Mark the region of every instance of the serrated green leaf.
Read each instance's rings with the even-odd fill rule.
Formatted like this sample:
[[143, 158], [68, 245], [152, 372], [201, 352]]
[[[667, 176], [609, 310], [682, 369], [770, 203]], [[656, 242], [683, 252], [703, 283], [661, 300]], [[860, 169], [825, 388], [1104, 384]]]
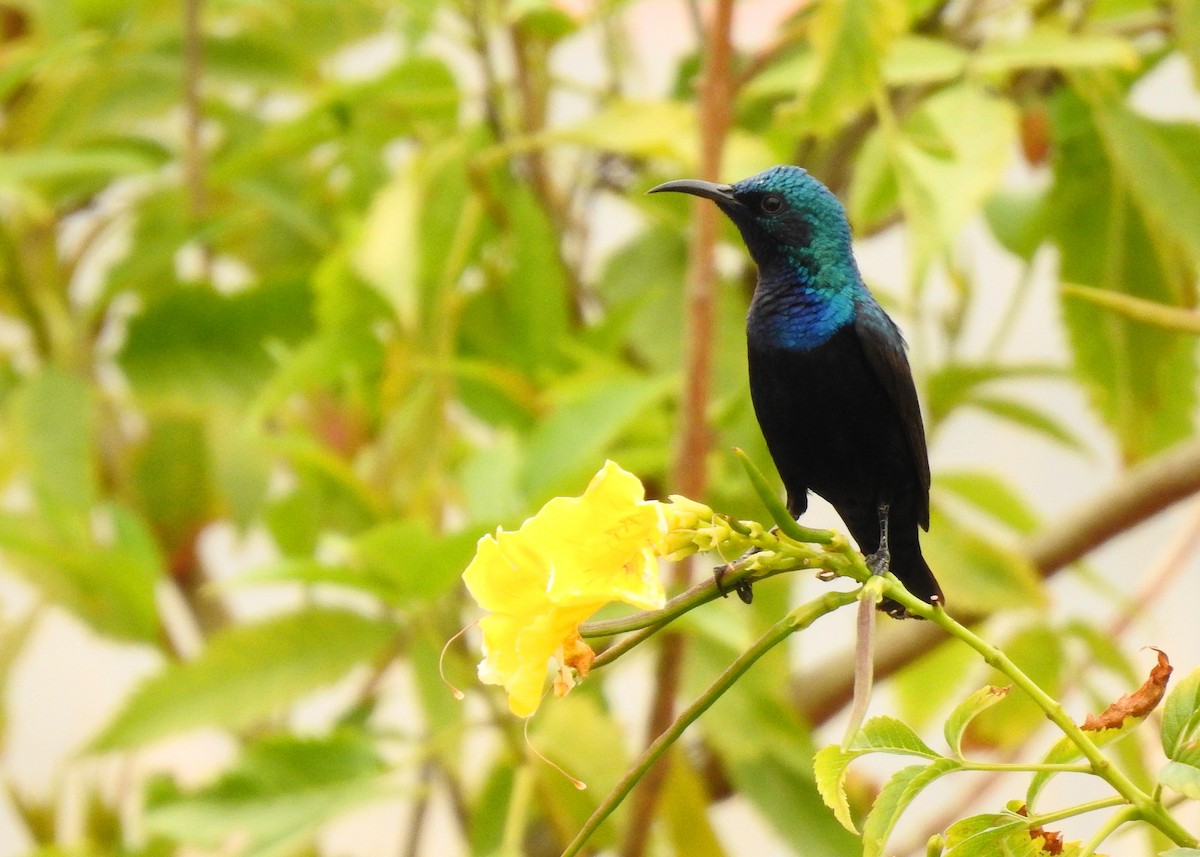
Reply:
[[947, 849], [941, 857], [993, 857], [999, 853], [1007, 857], [1037, 857], [1040, 849], [1028, 834], [1028, 820], [1011, 813], [1002, 813], [972, 816], [954, 823], [945, 833]]
[[851, 813], [844, 785], [850, 763], [864, 754], [867, 751], [843, 751], [836, 745], [829, 745], [818, 751], [813, 760], [816, 785], [823, 801], [834, 813], [835, 817], [848, 831], [858, 834]]
[[906, 724], [894, 718], [886, 716], [877, 716], [867, 721], [859, 732], [852, 740], [847, 749], [871, 752], [885, 752], [906, 755], [920, 756], [931, 759], [939, 759], [941, 755], [933, 750]]
[[68, 535], [47, 526], [44, 521], [25, 517], [0, 515], [0, 548], [4, 548], [11, 567], [47, 599], [71, 612], [95, 631], [118, 639], [141, 642], [156, 642], [160, 631], [154, 591], [162, 570], [162, 560], [153, 537], [139, 517], [128, 509], [115, 505], [97, 507], [95, 516], [88, 519], [100, 532], [75, 532]]
[[[1200, 193], [1200, 176], [1187, 158], [1181, 158], [1183, 143], [1176, 128], [1129, 115], [1123, 106], [1104, 103], [1091, 104], [1064, 92], [1052, 102], [1056, 181], [1046, 202], [1051, 234], [1060, 251], [1060, 275], [1064, 280], [1171, 305], [1182, 304], [1194, 280], [1196, 235], [1184, 241], [1177, 229], [1197, 219], [1194, 211], [1166, 226], [1171, 211]], [[1063, 307], [1076, 370], [1095, 409], [1116, 434], [1126, 460], [1138, 460], [1191, 435], [1197, 369], [1194, 338], [1130, 320], [1077, 298], [1064, 298]], [[1162, 185], [1177, 185], [1162, 199], [1152, 198]], [[1143, 164], [1153, 177], [1143, 175]]]
[[1159, 775], [1159, 782], [1191, 800], [1200, 800], [1200, 768], [1177, 761], [1169, 761]]
[[[1041, 764], [1066, 764], [1082, 758], [1082, 753], [1076, 744], [1067, 736], [1056, 742], [1041, 760]], [[1135, 730], [1141, 720], [1128, 720], [1119, 727], [1097, 731], [1089, 731], [1088, 736], [1098, 748], [1114, 742]], [[1057, 773], [1053, 771], [1039, 771], [1034, 774], [1026, 794], [1025, 803], [1032, 810], [1040, 793], [1046, 785]]]
[[1192, 739], [1200, 726], [1200, 668], [1197, 668], [1176, 684], [1167, 696], [1162, 709], [1162, 747], [1168, 759], [1175, 759], [1187, 743]]
[[914, 765], [902, 769], [892, 776], [876, 798], [864, 824], [863, 835], [863, 857], [882, 857], [888, 838], [903, 812], [925, 787], [946, 773], [961, 769], [960, 763], [954, 760], [942, 758], [929, 765]]
[[951, 713], [945, 722], [944, 737], [958, 759], [963, 757], [961, 744], [964, 731], [972, 719], [981, 712], [1002, 700], [1011, 691], [1011, 686], [1000, 687], [986, 686], [977, 690], [960, 703]]
[[241, 839], [238, 853], [247, 857], [272, 857], [292, 853], [312, 837], [319, 825], [342, 812], [396, 791], [380, 779], [386, 768], [368, 737], [340, 732], [319, 740], [285, 736], [267, 739], [250, 746], [235, 768], [210, 785], [192, 793], [181, 793], [168, 783], [152, 784], [145, 816], [146, 827], [151, 833], [210, 849], [223, 846], [232, 836]]
[[1192, 155], [1200, 145], [1200, 129], [1193, 124], [1156, 122], [1137, 114], [1118, 100], [1091, 102], [1092, 115], [1113, 168], [1123, 181], [1154, 231], [1170, 236], [1188, 249], [1193, 262], [1200, 262], [1200, 169]]
[[350, 611], [311, 608], [251, 625], [233, 627], [212, 638], [196, 660], [169, 666], [143, 683], [91, 745], [93, 751], [102, 752], [139, 746], [163, 737], [199, 727], [241, 729], [277, 711], [299, 697], [337, 679], [358, 663], [375, 660], [398, 632], [393, 623], [364, 617]]

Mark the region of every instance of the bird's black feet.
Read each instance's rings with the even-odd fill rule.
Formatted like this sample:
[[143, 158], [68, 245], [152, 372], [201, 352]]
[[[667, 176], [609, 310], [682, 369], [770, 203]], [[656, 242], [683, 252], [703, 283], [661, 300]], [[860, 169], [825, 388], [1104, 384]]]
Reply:
[[[728, 563], [714, 568], [714, 580], [718, 591], [722, 597], [727, 597], [730, 590], [726, 589], [723, 582], [725, 576], [732, 571], [738, 563]], [[744, 603], [751, 604], [753, 599], [752, 583], [748, 580], [744, 579], [737, 582], [732, 589]], [[750, 551], [738, 561], [739, 563], [755, 551]]]
[[885, 575], [890, 569], [891, 555], [889, 550], [886, 546], [863, 558], [865, 563], [873, 575]]

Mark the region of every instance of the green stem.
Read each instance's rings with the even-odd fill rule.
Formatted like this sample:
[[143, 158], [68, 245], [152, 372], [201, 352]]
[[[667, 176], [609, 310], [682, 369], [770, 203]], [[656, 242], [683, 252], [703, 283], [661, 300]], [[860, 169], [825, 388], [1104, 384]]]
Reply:
[[642, 777], [696, 719], [714, 703], [761, 657], [792, 634], [809, 626], [818, 618], [856, 600], [856, 593], [830, 592], [791, 611], [771, 628], [749, 649], [740, 656], [686, 709], [680, 714], [668, 729], [649, 745], [614, 789], [597, 808], [574, 839], [563, 852], [561, 857], [572, 857], [580, 852], [592, 834], [615, 810]]
[[[1038, 763], [1016, 763], [1012, 764], [1000, 763], [982, 763], [962, 761], [962, 770], [989, 772], [1054, 772], [1093, 773], [1091, 765], [1076, 764]], [[1123, 798], [1120, 802], [1124, 802]]]
[[[624, 617], [583, 623], [578, 630], [583, 638], [603, 637], [660, 626], [701, 605], [731, 592], [737, 583], [748, 578], [758, 580], [808, 567], [801, 556], [793, 562], [766, 570], [732, 563], [720, 582], [724, 592], [719, 591], [715, 578], [709, 577], [668, 601], [664, 606], [658, 609], [638, 612]], [[820, 558], [814, 551], [813, 559]]]
[[735, 448], [733, 452], [740, 461], [756, 492], [771, 516], [779, 530], [793, 540], [803, 543], [813, 543], [825, 545], [845, 545], [845, 539], [833, 531], [813, 529], [801, 526], [792, 516], [762, 473], [743, 450]]
[[1137, 809], [1131, 806], [1117, 812], [1107, 819], [1097, 832], [1087, 843], [1079, 853], [1079, 857], [1091, 857], [1099, 846], [1124, 823], [1137, 819], [1141, 815]]
[[1064, 819], [1115, 806], [1126, 805], [1125, 799], [1120, 796], [1110, 796], [1104, 798], [1047, 813], [1028, 817], [1028, 823], [1031, 828], [1044, 826]]
[[1002, 651], [950, 617], [942, 607], [935, 608], [911, 595], [889, 575], [885, 589], [886, 595], [896, 600], [914, 614], [931, 621], [981, 654], [986, 663], [1004, 674], [1027, 694], [1080, 751], [1090, 764], [1091, 772], [1105, 780], [1135, 809], [1140, 817], [1155, 826], [1178, 845], [1195, 847], [1200, 841], [1180, 825], [1160, 804], [1139, 788], [1103, 754], [1091, 739], [1068, 715], [1063, 707], [1043, 690]]

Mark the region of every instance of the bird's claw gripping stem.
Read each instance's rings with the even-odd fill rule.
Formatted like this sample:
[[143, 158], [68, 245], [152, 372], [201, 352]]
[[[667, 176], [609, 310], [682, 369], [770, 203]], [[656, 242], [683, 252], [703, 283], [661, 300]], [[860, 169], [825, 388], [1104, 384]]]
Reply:
[[[719, 566], [713, 568], [714, 581], [718, 592], [723, 598], [728, 597], [729, 591], [722, 582], [725, 576], [754, 554], [759, 552], [759, 548], [752, 548], [736, 561]], [[747, 604], [751, 604], [753, 599], [752, 582], [746, 578], [735, 583], [732, 591], [736, 592], [741, 600]]]

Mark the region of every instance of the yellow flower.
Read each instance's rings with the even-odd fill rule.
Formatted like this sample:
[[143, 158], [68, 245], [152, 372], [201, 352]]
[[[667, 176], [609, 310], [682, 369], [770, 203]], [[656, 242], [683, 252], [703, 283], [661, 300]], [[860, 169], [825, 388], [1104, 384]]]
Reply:
[[[553, 499], [515, 532], [497, 531], [480, 539], [475, 557], [462, 576], [471, 594], [489, 614], [481, 620], [484, 658], [478, 669], [482, 682], [501, 685], [508, 691], [510, 710], [523, 718], [535, 712], [542, 695], [549, 660], [557, 655], [560, 662], [584, 674], [590, 661], [590, 649], [580, 640], [577, 627], [598, 609], [611, 601], [621, 601], [644, 610], [663, 606], [666, 597], [658, 576], [657, 557], [663, 552], [669, 523], [662, 504], [644, 500], [644, 488], [636, 477], [609, 460], [591, 482], [582, 497]], [[570, 683], [561, 681], [555, 685], [566, 690]]]

